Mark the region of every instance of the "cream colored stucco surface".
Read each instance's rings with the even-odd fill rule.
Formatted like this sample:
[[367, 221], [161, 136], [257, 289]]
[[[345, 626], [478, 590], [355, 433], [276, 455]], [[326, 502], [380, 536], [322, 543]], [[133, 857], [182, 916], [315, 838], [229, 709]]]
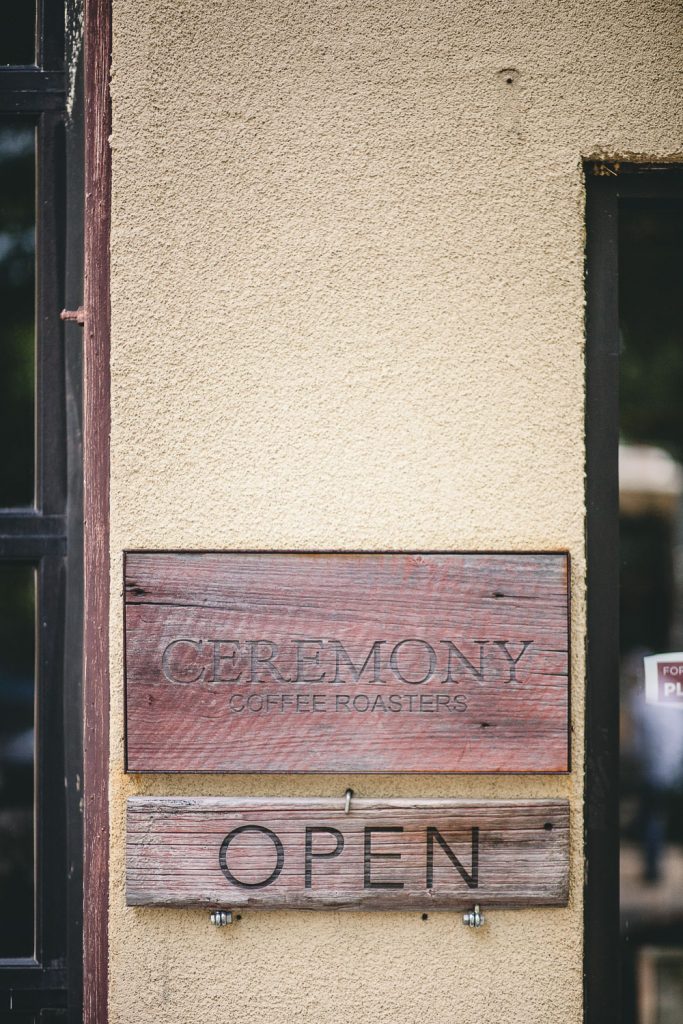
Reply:
[[[683, 146], [682, 9], [676, 0], [467, 2], [219, 2], [215, 0], [114, 0], [113, 89], [111, 648], [111, 1020], [117, 1024], [251, 1024], [371, 1022], [375, 1024], [577, 1024], [582, 1018], [582, 726], [584, 713], [583, 282], [584, 214], [582, 156], [674, 159]], [[123, 679], [121, 555], [125, 548], [570, 549], [573, 568], [573, 771], [568, 777], [126, 777], [123, 771]], [[568, 796], [572, 804], [571, 900], [568, 909], [491, 912], [482, 931], [465, 930], [456, 914], [247, 912], [231, 929], [210, 928], [206, 912], [124, 907], [124, 805], [131, 794], [342, 794], [349, 784], [362, 796]]]

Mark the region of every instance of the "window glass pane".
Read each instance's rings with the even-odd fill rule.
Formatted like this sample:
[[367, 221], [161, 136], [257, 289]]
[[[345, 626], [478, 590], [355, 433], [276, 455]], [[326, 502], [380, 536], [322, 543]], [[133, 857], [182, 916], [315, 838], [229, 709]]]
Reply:
[[35, 569], [31, 565], [0, 563], [0, 957], [29, 957], [34, 955], [34, 733], [35, 679]]
[[13, 0], [10, 10], [9, 2], [3, 12], [2, 27], [0, 34], [0, 65], [30, 65], [35, 63], [35, 57], [36, 11], [35, 0]]
[[3, 117], [0, 121], [0, 508], [32, 505], [34, 501], [34, 403], [35, 381], [35, 131], [33, 125], [22, 120]]
[[[619, 215], [619, 300], [621, 343], [620, 404], [621, 439], [619, 456], [621, 559], [620, 596], [621, 692], [621, 887], [623, 1024], [683, 1022], [683, 687], [677, 678], [683, 650], [683, 358], [683, 202], [679, 199], [621, 199]], [[651, 689], [646, 693], [643, 658], [664, 653], [676, 676], [669, 696], [655, 699]]]

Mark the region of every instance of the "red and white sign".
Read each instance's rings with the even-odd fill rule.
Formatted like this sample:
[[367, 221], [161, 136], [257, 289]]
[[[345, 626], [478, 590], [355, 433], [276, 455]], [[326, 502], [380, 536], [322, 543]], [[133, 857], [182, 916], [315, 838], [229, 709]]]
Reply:
[[644, 659], [645, 669], [646, 699], [648, 703], [666, 705], [675, 708], [683, 709], [683, 652], [653, 655]]

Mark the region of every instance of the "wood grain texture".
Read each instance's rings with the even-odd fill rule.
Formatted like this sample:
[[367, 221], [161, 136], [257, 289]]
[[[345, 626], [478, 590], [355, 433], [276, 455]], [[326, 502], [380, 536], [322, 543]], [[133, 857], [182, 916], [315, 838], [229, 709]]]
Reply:
[[106, 1024], [108, 1017], [108, 908], [109, 856], [108, 783], [109, 757], [109, 497], [110, 367], [110, 303], [109, 256], [111, 181], [110, 137], [111, 121], [109, 82], [111, 47], [111, 0], [84, 0], [85, 179], [84, 246], [83, 453], [84, 489], [84, 662], [83, 671], [84, 738], [83, 983], [83, 1024]]
[[568, 770], [568, 563], [566, 554], [359, 554], [129, 553], [125, 559], [127, 738], [127, 767], [129, 771], [276, 772], [562, 772]]
[[567, 904], [568, 893], [569, 805], [564, 800], [488, 801], [408, 800], [353, 800], [349, 815], [344, 814], [344, 800], [256, 798], [134, 798], [128, 800], [126, 894], [128, 905], [243, 907], [319, 909], [454, 909], [480, 902], [485, 906], [512, 907]]

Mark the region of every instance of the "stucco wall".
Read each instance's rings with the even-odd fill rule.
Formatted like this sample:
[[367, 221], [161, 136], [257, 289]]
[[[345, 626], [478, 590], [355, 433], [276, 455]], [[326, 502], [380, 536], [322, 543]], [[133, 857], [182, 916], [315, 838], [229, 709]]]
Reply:
[[[321, 1021], [571, 1024], [582, 1019], [582, 727], [584, 711], [583, 280], [583, 155], [674, 157], [683, 144], [680, 5], [675, 0], [467, 2], [220, 3], [215, 0], [114, 0], [113, 93], [111, 663], [111, 1019], [118, 1024]], [[126, 548], [570, 549], [573, 562], [573, 773], [557, 778], [141, 777], [123, 775], [121, 551]], [[486, 796], [568, 796], [572, 803], [571, 903], [568, 909], [492, 912], [482, 932], [466, 930], [454, 914], [246, 912], [232, 929], [212, 929], [205, 912], [125, 908], [123, 810], [130, 794], [342, 794], [349, 784], [361, 795]]]

